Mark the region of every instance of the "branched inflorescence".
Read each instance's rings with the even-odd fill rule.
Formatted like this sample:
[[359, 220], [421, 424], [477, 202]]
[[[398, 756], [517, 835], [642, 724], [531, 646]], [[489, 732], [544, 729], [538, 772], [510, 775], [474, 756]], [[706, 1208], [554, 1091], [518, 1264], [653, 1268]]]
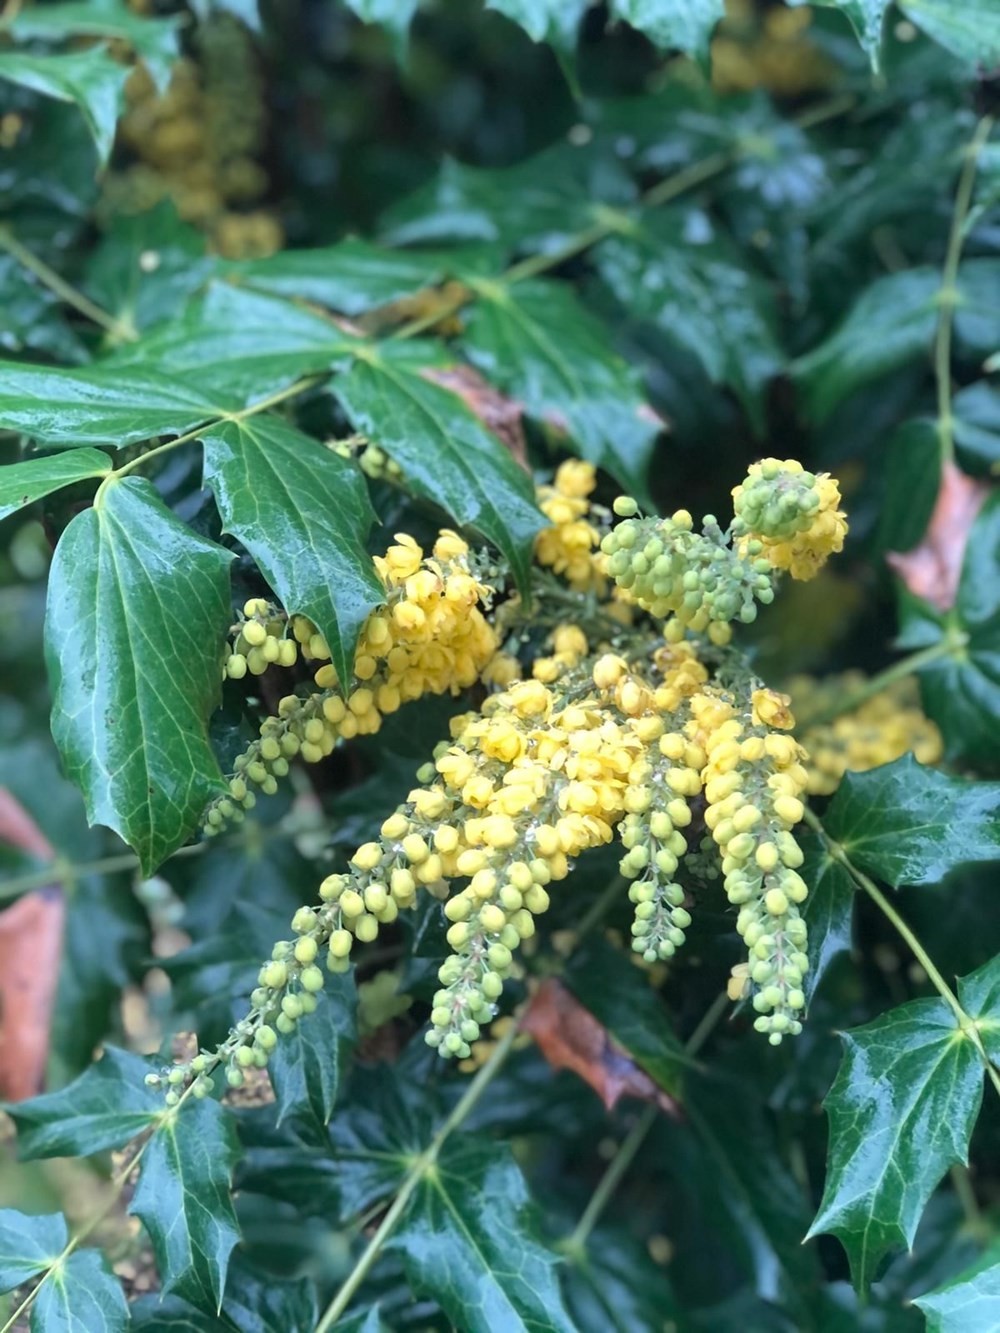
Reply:
[[[534, 612], [546, 625], [546, 593], [566, 613], [525, 662], [524, 608], [515, 596], [495, 610], [477, 558], [456, 534], [443, 531], [428, 558], [414, 540], [402, 535], [377, 564], [387, 603], [369, 617], [360, 638], [351, 683], [337, 681], [323, 636], [299, 616], [291, 626], [304, 658], [321, 661], [311, 694], [287, 696], [237, 766], [229, 797], [208, 811], [210, 829], [251, 798], [250, 783], [269, 789], [296, 755], [316, 762], [342, 738], [378, 729], [382, 716], [424, 693], [456, 692], [479, 679], [491, 690], [479, 708], [458, 716], [405, 802], [382, 823], [378, 838], [358, 847], [345, 870], [328, 876], [261, 969], [249, 1012], [222, 1046], [165, 1075], [173, 1086], [193, 1075], [202, 1091], [216, 1063], [237, 1086], [247, 1067], [264, 1065], [276, 1042], [314, 1009], [325, 971], [346, 971], [355, 941], [370, 943], [424, 892], [442, 901], [451, 955], [441, 967], [426, 1041], [445, 1055], [465, 1060], [496, 1011], [516, 953], [579, 856], [618, 837], [634, 910], [633, 948], [647, 963], [670, 959], [682, 945], [692, 916], [682, 874], [693, 823], [699, 844], [702, 810], [748, 955], [731, 982], [733, 998], [749, 997], [759, 1029], [775, 1044], [801, 1030], [807, 957], [801, 851], [794, 837], [809, 782], [804, 748], [792, 737], [789, 701], [757, 681], [728, 644], [731, 621], [753, 620], [759, 602], [770, 602], [783, 569], [802, 578], [842, 546], [845, 526], [835, 481], [804, 472], [798, 464], [764, 460], [735, 491], [736, 518], [725, 533], [711, 516], [697, 530], [689, 513], [643, 519], [628, 498], [614, 506], [622, 521], [608, 532], [609, 513], [592, 507], [593, 468], [565, 463], [539, 500], [552, 525], [539, 534], [536, 555], [542, 569]], [[279, 663], [286, 639], [278, 608], [257, 600], [246, 605], [225, 669], [258, 650]]]

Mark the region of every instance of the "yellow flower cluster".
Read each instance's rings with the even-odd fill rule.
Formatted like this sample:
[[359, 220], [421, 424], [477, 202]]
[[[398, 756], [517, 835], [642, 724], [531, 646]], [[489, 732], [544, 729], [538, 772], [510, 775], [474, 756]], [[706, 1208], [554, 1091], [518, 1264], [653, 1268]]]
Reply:
[[106, 205], [113, 211], [142, 211], [169, 197], [182, 218], [209, 231], [219, 252], [233, 259], [269, 254], [282, 247], [284, 233], [274, 214], [255, 207], [268, 188], [268, 176], [258, 160], [264, 146], [264, 114], [263, 91], [249, 34], [234, 17], [222, 14], [198, 26], [199, 60], [183, 59], [174, 64], [167, 92], [159, 94], [144, 65], [136, 66], [126, 85], [126, 110], [120, 125], [121, 139], [136, 158], [125, 170], [111, 173], [106, 186]]
[[836, 68], [808, 35], [811, 16], [807, 9], [770, 8], [762, 12], [749, 0], [727, 0], [726, 14], [712, 43], [711, 54], [712, 87], [720, 93], [748, 92], [760, 87], [779, 96], [792, 96], [829, 86], [836, 76]]
[[245, 602], [241, 622], [233, 628], [234, 636], [228, 648], [223, 666], [223, 679], [241, 680], [249, 673], [256, 676], [263, 675], [270, 665], [292, 667], [299, 657], [296, 640], [285, 635], [288, 620], [280, 610], [261, 597]]
[[[943, 756], [943, 741], [937, 726], [922, 712], [916, 680], [912, 677], [896, 682], [855, 709], [815, 728], [806, 724], [801, 737], [807, 751], [808, 793], [827, 796], [835, 791], [846, 771], [863, 772], [890, 762], [911, 751], [921, 763], [934, 764]], [[787, 687], [803, 713], [818, 713], [857, 692], [866, 682], [862, 673], [847, 673], [818, 682], [804, 676], [791, 680]]]
[[572, 588], [589, 590], [602, 586], [604, 581], [598, 550], [601, 534], [590, 518], [591, 506], [589, 498], [596, 486], [595, 469], [591, 464], [577, 460], [569, 460], [561, 465], [557, 471], [552, 485], [539, 487], [537, 495], [539, 506], [552, 525], [541, 530], [536, 540], [535, 560], [565, 578]]
[[702, 773], [707, 803], [706, 822], [721, 853], [725, 887], [729, 901], [740, 908], [736, 926], [749, 950], [749, 960], [737, 973], [740, 993], [747, 984], [754, 988], [755, 1029], [768, 1034], [773, 1045], [786, 1034], [799, 1034], [805, 1001], [802, 983], [807, 968], [806, 927], [799, 910], [808, 890], [798, 871], [804, 856], [791, 831], [805, 814], [801, 797], [807, 782], [803, 748], [782, 730], [793, 724], [786, 697], [761, 688], [752, 694], [749, 710], [725, 693], [710, 689], [692, 698], [690, 732], [703, 743], [709, 759]]
[[[279, 701], [278, 715], [262, 721], [259, 738], [237, 760], [228, 796], [213, 803], [206, 815], [206, 832], [217, 832], [229, 820], [254, 804], [254, 785], [271, 794], [276, 788], [275, 779], [287, 773], [289, 759], [295, 756], [314, 764], [331, 753], [338, 740], [377, 732], [384, 716], [397, 711], [402, 704], [427, 694], [456, 693], [474, 683], [497, 649], [497, 636], [480, 609], [491, 591], [470, 572], [468, 545], [452, 530], [441, 531], [429, 559], [411, 536], [399, 535], [384, 557], [375, 557], [375, 565], [386, 591], [386, 604], [369, 615], [360, 636], [354, 660], [354, 679], [347, 691], [342, 693], [326, 640], [304, 616], [293, 617], [292, 630], [306, 660], [324, 662], [315, 673], [316, 691], [303, 697], [292, 694]], [[240, 629], [241, 638], [269, 633], [252, 618]], [[267, 646], [268, 637], [261, 641], [261, 654]]]
[[739, 531], [743, 543], [760, 542], [761, 553], [775, 569], [786, 571], [796, 580], [809, 580], [817, 574], [831, 555], [842, 551], [847, 531], [846, 516], [840, 508], [841, 498], [838, 483], [830, 475], [807, 473], [797, 460], [780, 460], [769, 458], [750, 466], [746, 480], [733, 490], [734, 507], [743, 524]]

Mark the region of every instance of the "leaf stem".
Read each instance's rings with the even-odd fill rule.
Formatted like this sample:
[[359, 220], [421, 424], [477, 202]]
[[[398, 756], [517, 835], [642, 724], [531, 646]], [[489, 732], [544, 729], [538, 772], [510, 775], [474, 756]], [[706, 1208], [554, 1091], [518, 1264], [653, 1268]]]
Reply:
[[[573, 1232], [559, 1247], [570, 1256], [582, 1257], [588, 1238], [656, 1120], [659, 1107], [652, 1102], [645, 1110], [617, 1151], [598, 1184], [586, 1208]], [[700, 1050], [730, 1003], [727, 993], [722, 992], [704, 1015], [683, 1048], [692, 1057]]]
[[7, 227], [0, 227], [0, 247], [32, 274], [57, 297], [103, 329], [116, 341], [135, 341], [139, 335], [130, 321], [123, 322], [115, 318], [68, 283], [55, 271], [20, 242]]
[[509, 1055], [518, 1031], [517, 1025], [513, 1023], [497, 1043], [488, 1060], [471, 1081], [460, 1099], [438, 1129], [428, 1146], [412, 1163], [402, 1184], [393, 1201], [357, 1263], [323, 1314], [314, 1333], [327, 1333], [344, 1312], [363, 1281], [379, 1257], [386, 1243], [395, 1229], [412, 1195], [435, 1165], [445, 1141], [465, 1120], [477, 1104]]
[[799, 730], [824, 725], [845, 714], [850, 713], [897, 681], [918, 672], [928, 665], [945, 657], [957, 655], [968, 643], [968, 634], [953, 627], [936, 643], [907, 656], [872, 677], [856, 690], [849, 693], [830, 706], [812, 714], [806, 713], [799, 723]]
[[978, 122], [975, 132], [965, 150], [964, 161], [957, 188], [939, 295], [939, 310], [934, 349], [934, 367], [937, 390], [938, 433], [942, 463], [954, 461], [954, 421], [952, 413], [951, 354], [954, 313], [959, 301], [957, 282], [966, 223], [971, 203], [979, 156], [992, 130], [993, 118], [987, 115]]
[[857, 885], [870, 897], [907, 945], [924, 970], [930, 982], [955, 1015], [958, 1026], [965, 1036], [972, 1041], [985, 1065], [986, 1071], [996, 1090], [1000, 1095], [1000, 1073], [990, 1059], [984, 1047], [974, 1018], [965, 1011], [953, 989], [947, 983], [920, 940], [893, 905], [872, 880], [851, 861], [844, 848], [828, 834], [819, 818], [810, 808], [806, 807], [804, 818], [823, 843], [828, 855], [842, 866]]

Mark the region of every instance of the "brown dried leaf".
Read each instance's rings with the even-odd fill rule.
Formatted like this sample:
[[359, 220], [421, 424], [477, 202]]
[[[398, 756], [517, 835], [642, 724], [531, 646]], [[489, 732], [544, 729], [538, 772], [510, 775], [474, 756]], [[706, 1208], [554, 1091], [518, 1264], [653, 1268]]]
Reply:
[[920, 544], [907, 553], [888, 552], [886, 559], [910, 591], [943, 612], [954, 607], [969, 531], [990, 489], [986, 483], [969, 477], [950, 461], [943, 464], [939, 492], [926, 534]]
[[[48, 1056], [52, 1013], [57, 985], [64, 926], [65, 908], [62, 889], [56, 883], [25, 895], [0, 914], [0, 1096], [11, 1101], [25, 1100], [41, 1091]], [[30, 815], [6, 789], [0, 788], [0, 838], [10, 845], [45, 860], [53, 860], [53, 849]]]
[[667, 1113], [678, 1114], [678, 1104], [646, 1074], [614, 1040], [606, 1028], [556, 978], [548, 978], [542, 983], [529, 1004], [521, 1021], [521, 1028], [532, 1035], [549, 1064], [556, 1069], [569, 1068], [591, 1086], [610, 1111], [623, 1095], [654, 1103]]
[[461, 363], [448, 367], [424, 369], [421, 373], [425, 378], [456, 394], [483, 424], [498, 437], [518, 463], [527, 469], [526, 443], [522, 423], [523, 410], [520, 404], [502, 394], [474, 369]]

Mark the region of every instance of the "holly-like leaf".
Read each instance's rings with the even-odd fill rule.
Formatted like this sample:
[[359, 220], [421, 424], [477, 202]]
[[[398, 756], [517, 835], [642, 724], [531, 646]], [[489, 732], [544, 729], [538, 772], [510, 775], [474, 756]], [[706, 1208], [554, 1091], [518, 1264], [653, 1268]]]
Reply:
[[454, 1324], [469, 1333], [495, 1333], [499, 1329], [573, 1333], [576, 1327], [566, 1311], [558, 1287], [555, 1255], [539, 1240], [524, 1179], [506, 1146], [468, 1136], [450, 1138], [432, 1170], [426, 1173], [408, 1203], [389, 1246], [398, 1251], [413, 1290], [434, 1298]]
[[46, 652], [53, 692], [53, 734], [68, 774], [84, 793], [89, 821], [109, 825], [133, 847], [146, 875], [191, 836], [208, 801], [224, 787], [219, 765], [208, 739], [207, 721], [220, 696], [220, 656], [230, 615], [229, 552], [195, 535], [166, 508], [149, 482], [129, 477], [112, 485], [96, 506], [74, 517], [58, 544], [50, 575], [46, 621]]
[[959, 865], [1000, 859], [1000, 783], [968, 781], [920, 764], [910, 754], [864, 773], [847, 772], [824, 818], [825, 828], [859, 868], [897, 888], [904, 886], [934, 886]]
[[240, 1238], [230, 1190], [231, 1175], [240, 1152], [231, 1115], [212, 1099], [187, 1103], [174, 1114], [164, 1115], [144, 1154], [139, 1181], [130, 1206], [149, 1233], [165, 1293], [177, 1295], [212, 1317], [221, 1306], [230, 1254]]
[[170, 69], [179, 52], [178, 31], [183, 21], [178, 16], [155, 18], [141, 16], [121, 0], [64, 0], [60, 3], [29, 7], [18, 12], [10, 28], [16, 38], [56, 42], [81, 36], [115, 38], [127, 43], [145, 62], [159, 90], [164, 91], [169, 80]]
[[127, 368], [93, 367], [78, 370], [0, 361], [0, 425], [45, 443], [64, 446], [111, 445], [120, 447], [162, 434], [178, 434], [240, 403], [203, 395], [189, 380], [169, 378], [134, 365]]
[[502, 551], [510, 562], [521, 587], [526, 585], [532, 542], [543, 521], [534, 504], [530, 478], [457, 395], [430, 381], [425, 374], [442, 363], [433, 343], [388, 343], [358, 356], [352, 368], [335, 379], [331, 388], [355, 427], [380, 446], [401, 465], [408, 489], [441, 505], [458, 523], [475, 528]]
[[672, 1032], [667, 1013], [644, 972], [632, 965], [627, 955], [598, 938], [589, 938], [574, 953], [565, 974], [565, 981], [576, 996], [658, 1086], [675, 1095], [679, 1092], [685, 1068], [690, 1068], [692, 1061]]
[[725, 13], [723, 0], [612, 0], [611, 10], [614, 17], [622, 19], [645, 34], [655, 45], [666, 49], [677, 49], [706, 61], [712, 30]]
[[764, 390], [769, 380], [779, 373], [784, 359], [776, 339], [771, 297], [761, 279], [741, 265], [725, 246], [715, 240], [693, 245], [685, 233], [682, 215], [666, 212], [650, 215], [626, 234], [613, 236], [597, 247], [594, 257], [602, 277], [629, 314], [651, 322], [674, 343], [695, 355], [713, 382], [725, 384], [738, 396], [755, 429], [762, 431]]
[[979, 1260], [932, 1291], [915, 1298], [913, 1302], [925, 1314], [927, 1333], [992, 1333], [1000, 1324], [1000, 1246], [995, 1242]]
[[961, 756], [993, 766], [1000, 743], [1000, 518], [1000, 495], [994, 493], [984, 504], [969, 531], [955, 605], [945, 612], [901, 589], [901, 633], [897, 644], [908, 649], [924, 649], [939, 645], [949, 646], [947, 651], [920, 667], [921, 690], [925, 709], [942, 731], [949, 757]]
[[960, 59], [979, 66], [988, 72], [1000, 63], [1000, 14], [991, 0], [900, 0], [901, 11], [929, 36]]
[[265, 258], [228, 262], [222, 272], [235, 283], [277, 296], [304, 299], [349, 316], [358, 315], [440, 283], [448, 273], [445, 263], [440, 256], [390, 250], [358, 238], [348, 238], [330, 247], [309, 249], [285, 250]]
[[353, 976], [328, 977], [326, 989], [319, 997], [317, 1010], [296, 1026], [296, 1030], [280, 1042], [269, 1066], [276, 1097], [279, 1125], [287, 1116], [304, 1115], [320, 1126], [326, 1125], [331, 1118], [336, 1101], [345, 1057], [355, 1038], [356, 995]]
[[72, 452], [49, 457], [33, 458], [17, 463], [6, 465], [0, 473], [0, 519], [37, 500], [77, 481], [105, 475], [111, 471], [112, 464], [108, 455], [96, 449], [84, 448]]
[[575, 46], [580, 22], [590, 4], [590, 0], [487, 0], [487, 8], [498, 11], [522, 27], [534, 42], [546, 42], [562, 50], [570, 50]]
[[926, 1201], [949, 1166], [967, 1161], [969, 1141], [982, 1100], [983, 1064], [973, 1043], [962, 1031], [951, 1008], [941, 999], [920, 999], [890, 1011], [869, 1024], [843, 1034], [845, 1057], [825, 1104], [830, 1122], [829, 1158], [823, 1199], [809, 1235], [829, 1233], [839, 1236], [849, 1256], [855, 1287], [867, 1290], [884, 1255], [895, 1246], [910, 1246]]
[[802, 984], [808, 1005], [825, 972], [837, 956], [850, 951], [854, 898], [854, 883], [844, 866], [828, 854], [819, 838], [810, 833], [799, 838], [806, 858], [801, 873], [809, 887], [809, 894], [802, 911], [808, 926], [808, 951], [810, 966]]
[[651, 450], [661, 423], [646, 401], [635, 373], [613, 349], [606, 327], [586, 310], [566, 283], [538, 281], [510, 284], [470, 280], [479, 297], [471, 309], [461, 343], [468, 356], [494, 384], [523, 404], [528, 414], [569, 434], [581, 455], [611, 473], [621, 485], [641, 500], [648, 498], [646, 478]]
[[810, 3], [820, 7], [837, 9], [848, 18], [863, 48], [869, 56], [873, 71], [879, 69], [879, 53], [885, 16], [890, 0], [789, 0], [791, 5]]
[[123, 90], [130, 71], [126, 65], [116, 60], [101, 46], [61, 54], [37, 54], [20, 51], [0, 53], [0, 80], [7, 80], [44, 95], [75, 104], [79, 107], [96, 145], [100, 162], [104, 164], [110, 155], [114, 140], [115, 127], [123, 105]]
[[0, 1292], [10, 1291], [44, 1271], [61, 1254], [68, 1239], [68, 1229], [63, 1214], [29, 1216], [11, 1209], [2, 1209], [0, 1213]]
[[[295, 1282], [283, 1281], [255, 1267], [237, 1250], [231, 1261], [221, 1317], [212, 1317], [211, 1327], [231, 1333], [305, 1333], [313, 1333], [317, 1320], [315, 1283], [307, 1279]], [[174, 1295], [165, 1297], [158, 1292], [130, 1303], [133, 1333], [202, 1333], [206, 1328], [205, 1316], [190, 1304]], [[380, 1333], [377, 1327], [371, 1333]]]
[[121, 1146], [154, 1123], [164, 1110], [163, 1095], [145, 1087], [143, 1080], [150, 1066], [139, 1057], [108, 1045], [99, 1061], [91, 1066], [73, 1082], [58, 1091], [4, 1107], [17, 1126], [19, 1157], [28, 1160], [64, 1156], [86, 1156]]
[[287, 611], [307, 615], [326, 637], [340, 681], [347, 685], [351, 680], [357, 636], [369, 612], [384, 600], [384, 590], [364, 545], [375, 516], [369, 498], [367, 484], [356, 463], [337, 454], [273, 416], [261, 415], [209, 426], [203, 433], [205, 481], [215, 496], [225, 529], [244, 543]]
[[33, 1307], [31, 1325], [33, 1333], [120, 1333], [129, 1327], [129, 1310], [121, 1284], [109, 1267], [106, 1259], [96, 1248], [77, 1249], [65, 1263], [56, 1268], [40, 1288]]

